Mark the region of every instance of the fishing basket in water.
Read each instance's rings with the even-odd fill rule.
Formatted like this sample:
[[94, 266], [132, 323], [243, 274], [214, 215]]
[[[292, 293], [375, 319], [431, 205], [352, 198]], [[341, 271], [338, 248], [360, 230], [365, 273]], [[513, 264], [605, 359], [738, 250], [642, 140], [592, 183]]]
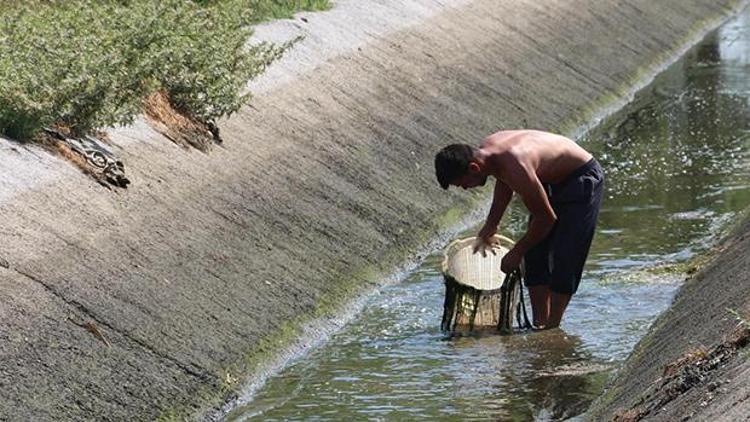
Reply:
[[[443, 316], [441, 326], [442, 330], [454, 334], [467, 331], [497, 329], [502, 333], [512, 334], [513, 318], [515, 315], [521, 327], [529, 326], [523, 304], [519, 305], [522, 300], [521, 277], [519, 270], [507, 275], [500, 270], [502, 257], [514, 246], [513, 241], [504, 236], [494, 235], [498, 245], [494, 249], [494, 254], [489, 251], [484, 255], [480, 253], [473, 253], [473, 248], [476, 241], [474, 237], [454, 241], [445, 249], [442, 270], [445, 281], [446, 291]], [[522, 311], [525, 324], [520, 323]]]

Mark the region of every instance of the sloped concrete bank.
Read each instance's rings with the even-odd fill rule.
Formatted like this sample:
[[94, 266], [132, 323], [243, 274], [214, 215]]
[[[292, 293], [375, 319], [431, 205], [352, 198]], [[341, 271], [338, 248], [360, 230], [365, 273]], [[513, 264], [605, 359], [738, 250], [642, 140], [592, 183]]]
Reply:
[[698, 420], [703, 421], [746, 421], [750, 414], [750, 348], [750, 256], [747, 252], [750, 247], [750, 217], [746, 219], [738, 228], [720, 244], [709, 263], [682, 286], [671, 307], [657, 319], [650, 331], [639, 343], [603, 396], [592, 407], [586, 416], [591, 421], [614, 420], [635, 422], [641, 420], [666, 421]]
[[[449, 226], [482, 197], [439, 190], [432, 173], [432, 156], [439, 147], [453, 141], [474, 142], [500, 128], [525, 126], [568, 132], [590, 121], [596, 113], [626, 95], [693, 40], [744, 4], [740, 0], [575, 0], [552, 2], [507, 0], [379, 2], [379, 7], [422, 18], [384, 32], [363, 8], [342, 0], [335, 8], [353, 7], [350, 18], [362, 24], [344, 26], [365, 35], [350, 49], [329, 53], [325, 60], [263, 90], [248, 107], [220, 124], [225, 143], [208, 155], [180, 149], [142, 124], [112, 133], [112, 143], [125, 162], [132, 182], [128, 190], [108, 191], [55, 158], [36, 149], [4, 140], [0, 144], [0, 222], [0, 419], [23, 420], [98, 419], [150, 419], [160, 416], [198, 415], [225, 399], [256, 367], [258, 359], [279, 349], [278, 338], [293, 338], [295, 325], [337, 310]], [[309, 43], [299, 48], [313, 56], [317, 48], [336, 43], [336, 23], [310, 14]]]

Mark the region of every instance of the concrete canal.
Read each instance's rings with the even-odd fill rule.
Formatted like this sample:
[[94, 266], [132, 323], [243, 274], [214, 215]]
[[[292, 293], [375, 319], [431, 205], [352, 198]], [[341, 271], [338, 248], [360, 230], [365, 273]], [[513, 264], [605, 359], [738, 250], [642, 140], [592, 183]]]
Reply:
[[[562, 419], [582, 413], [596, 396], [600, 395], [609, 376], [627, 356], [658, 314], [667, 308], [695, 258], [709, 251], [722, 233], [750, 203], [750, 12], [746, 11], [711, 34], [640, 92], [631, 103], [578, 140], [600, 160], [607, 173], [607, 192], [597, 234], [578, 295], [574, 298], [561, 330], [514, 336], [446, 339], [439, 329], [444, 289], [439, 271], [440, 253], [431, 256], [402, 283], [384, 288], [370, 298], [361, 314], [325, 344], [289, 366], [227, 416], [228, 420], [366, 420], [428, 419], [495, 420]], [[500, 226], [503, 233], [517, 238], [525, 227], [525, 214], [517, 203]]]

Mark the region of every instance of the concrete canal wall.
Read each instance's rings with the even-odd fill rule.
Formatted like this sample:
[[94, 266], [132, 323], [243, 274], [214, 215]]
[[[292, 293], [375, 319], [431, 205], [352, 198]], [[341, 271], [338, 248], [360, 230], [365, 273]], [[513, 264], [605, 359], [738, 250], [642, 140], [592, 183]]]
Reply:
[[750, 376], [750, 263], [750, 218], [746, 218], [716, 249], [709, 263], [690, 278], [680, 290], [671, 307], [655, 321], [649, 333], [639, 343], [608, 388], [607, 393], [594, 403], [586, 418], [591, 421], [616, 420], [633, 422], [641, 420], [664, 421], [698, 420], [703, 421], [735, 421], [746, 420], [750, 414], [750, 386], [747, 382]]
[[230, 396], [255, 369], [258, 361], [276, 352], [282, 341], [294, 337], [296, 325], [338, 309], [455, 222], [485, 195], [441, 191], [433, 177], [432, 158], [436, 150], [450, 142], [477, 142], [494, 130], [521, 126], [571, 132], [626, 95], [694, 40], [737, 10], [739, 0], [571, 0], [563, 1], [501, 0], [447, 1], [425, 0], [366, 2], [340, 0], [333, 10], [271, 25], [261, 30], [272, 38], [297, 31], [307, 37], [252, 88], [258, 93], [251, 105], [219, 125], [226, 142], [207, 154], [179, 148], [140, 122], [132, 127], [110, 131], [114, 150], [123, 158], [132, 184], [125, 190], [107, 190], [62, 161], [34, 147], [0, 139], [0, 419], [29, 420], [152, 418], [200, 414]]

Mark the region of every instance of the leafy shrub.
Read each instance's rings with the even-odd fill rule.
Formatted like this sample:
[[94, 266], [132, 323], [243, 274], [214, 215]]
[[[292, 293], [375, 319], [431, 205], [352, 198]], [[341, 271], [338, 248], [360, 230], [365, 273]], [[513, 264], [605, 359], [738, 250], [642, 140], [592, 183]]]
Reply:
[[57, 124], [81, 135], [95, 128], [129, 124], [142, 109], [144, 98], [160, 90], [166, 91], [175, 108], [198, 120], [208, 121], [234, 113], [250, 96], [242, 93], [246, 82], [261, 73], [269, 63], [280, 55], [285, 47], [266, 44], [247, 47], [247, 40], [251, 33], [250, 24], [270, 17], [285, 16], [300, 8], [327, 8], [327, 1], [228, 0], [224, 1], [154, 0], [60, 0], [56, 1], [4, 1], [0, 8], [0, 132], [17, 139], [29, 139], [46, 126]]

